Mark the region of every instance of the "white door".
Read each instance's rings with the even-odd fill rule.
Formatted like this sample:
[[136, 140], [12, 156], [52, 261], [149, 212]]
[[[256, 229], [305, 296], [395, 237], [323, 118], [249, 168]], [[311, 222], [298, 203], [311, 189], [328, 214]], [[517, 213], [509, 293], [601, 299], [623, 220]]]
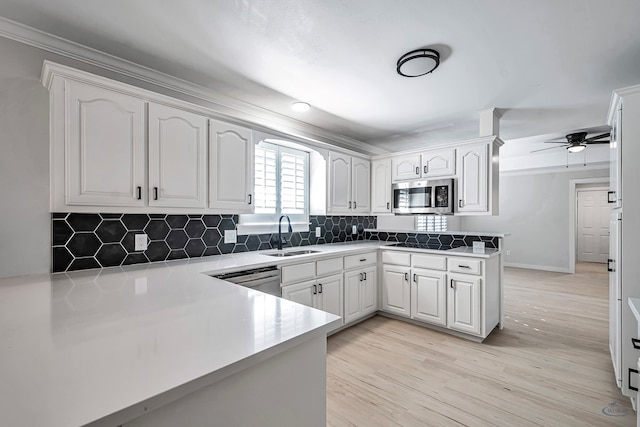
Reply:
[[317, 280], [317, 294], [321, 300], [321, 304], [318, 304], [318, 308], [327, 312], [343, 317], [343, 304], [342, 300], [343, 292], [343, 282], [342, 275], [335, 275], [330, 277], [322, 278]]
[[439, 150], [429, 151], [422, 153], [422, 177], [425, 178], [449, 176], [455, 175], [455, 164], [456, 160], [455, 153], [455, 149], [448, 149], [444, 150]]
[[413, 154], [409, 155], [397, 156], [392, 158], [392, 182], [416, 179], [421, 177], [421, 158], [420, 154]]
[[222, 212], [237, 213], [253, 213], [254, 209], [252, 203], [254, 180], [254, 145], [251, 130], [238, 126], [210, 119], [209, 158], [209, 207]]
[[583, 262], [589, 262], [606, 263], [609, 256], [609, 230], [610, 208], [607, 199], [607, 190], [590, 190], [588, 191], [577, 191], [577, 260]]
[[391, 180], [391, 158], [375, 160], [372, 163], [371, 205], [372, 207], [372, 213], [391, 213], [391, 189], [392, 185]]
[[344, 274], [344, 316], [345, 324], [357, 319], [362, 316], [361, 301], [361, 296], [362, 288], [361, 283], [363, 279], [362, 273], [359, 271], [352, 271]]
[[363, 270], [362, 295], [362, 310], [363, 314], [368, 314], [377, 311], [377, 278], [376, 267], [372, 267], [367, 269]]
[[467, 275], [462, 275], [450, 274], [447, 301], [447, 309], [448, 327], [460, 331], [475, 334], [480, 334], [480, 294], [481, 278]]
[[483, 143], [465, 146], [458, 148], [457, 153], [458, 188], [458, 204], [457, 211], [461, 213], [470, 212], [486, 212], [488, 209], [488, 178], [487, 174], [488, 162], [488, 145]]
[[447, 321], [446, 314], [446, 274], [427, 270], [416, 269], [412, 269], [411, 298], [411, 318], [439, 325], [445, 326]]
[[149, 206], [206, 208], [206, 154], [207, 118], [171, 107], [150, 103], [148, 112], [149, 122]]
[[329, 203], [327, 207], [327, 212], [333, 214], [346, 214], [350, 213], [352, 203], [351, 196], [351, 157], [340, 153], [329, 152], [329, 173], [328, 175]]
[[382, 310], [406, 317], [410, 317], [410, 285], [409, 281], [410, 269], [401, 267], [389, 266], [383, 267], [382, 288]]
[[117, 206], [145, 206], [144, 192], [146, 170], [145, 143], [145, 102], [137, 98], [73, 81], [65, 81], [66, 97], [65, 109], [66, 119], [66, 161], [66, 205]]
[[[282, 298], [296, 302], [310, 307], [314, 307], [315, 301], [315, 293], [317, 293], [317, 288], [318, 287], [314, 288], [315, 284], [315, 281], [310, 281], [286, 286], [282, 287]], [[314, 293], [315, 288], [316, 292]]]
[[370, 174], [371, 163], [369, 160], [361, 159], [356, 157], [352, 157], [352, 203], [353, 201], [352, 212], [365, 213], [369, 213], [371, 209], [370, 200], [370, 195], [371, 173]]

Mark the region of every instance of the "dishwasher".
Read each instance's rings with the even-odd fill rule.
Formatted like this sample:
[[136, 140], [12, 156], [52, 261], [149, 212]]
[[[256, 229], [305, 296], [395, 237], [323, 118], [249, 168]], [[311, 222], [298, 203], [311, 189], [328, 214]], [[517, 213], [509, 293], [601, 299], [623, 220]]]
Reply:
[[275, 266], [268, 267], [258, 268], [232, 272], [211, 276], [213, 277], [256, 290], [276, 296], [281, 297], [280, 278], [280, 270]]

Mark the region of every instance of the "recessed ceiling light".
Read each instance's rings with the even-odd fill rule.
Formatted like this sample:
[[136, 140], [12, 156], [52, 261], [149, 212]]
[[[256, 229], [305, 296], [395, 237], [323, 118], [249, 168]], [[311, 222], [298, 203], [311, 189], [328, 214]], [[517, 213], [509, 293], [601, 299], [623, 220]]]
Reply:
[[416, 77], [431, 73], [433, 71], [439, 66], [440, 58], [439, 52], [435, 50], [423, 48], [421, 49], [414, 50], [403, 55], [397, 60], [397, 73], [405, 77]]
[[309, 110], [310, 109], [310, 105], [308, 103], [304, 102], [295, 102], [291, 104], [291, 108], [295, 111], [300, 112], [304, 112]]

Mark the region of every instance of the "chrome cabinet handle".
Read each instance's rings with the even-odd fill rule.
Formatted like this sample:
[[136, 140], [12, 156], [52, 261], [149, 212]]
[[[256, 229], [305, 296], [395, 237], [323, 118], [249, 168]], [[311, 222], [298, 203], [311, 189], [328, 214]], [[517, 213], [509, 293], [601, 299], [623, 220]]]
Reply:
[[615, 270], [613, 266], [614, 264], [614, 260], [612, 259], [608, 259], [607, 262], [607, 271], [610, 272], [615, 272]]
[[614, 191], [609, 191], [607, 192], [608, 196], [608, 203], [615, 203], [616, 201], [616, 192]]
[[317, 294], [317, 286], [315, 285], [311, 286], [313, 287], [313, 293], [314, 295]]
[[389, 210], [390, 208], [390, 204], [388, 201], [386, 204], [386, 209]]
[[140, 200], [141, 200], [142, 196], [142, 188], [141, 186], [137, 186], [137, 199]]
[[318, 293], [322, 293], [322, 284], [318, 284], [319, 289]]
[[248, 203], [250, 206], [252, 203], [252, 194], [249, 194], [248, 197], [249, 198]]
[[424, 172], [425, 174], [429, 172], [427, 172], [427, 167], [425, 164], [424, 168]]
[[364, 259], [360, 259], [360, 262], [365, 262], [366, 260], [366, 258], [362, 258]]
[[459, 269], [460, 268], [470, 269], [472, 267], [465, 265], [458, 265]]
[[363, 272], [363, 280], [366, 280], [367, 278], [366, 272]]
[[417, 276], [414, 272], [413, 277], [413, 282], [417, 283]]
[[356, 209], [357, 207], [357, 203], [355, 200], [353, 203], [353, 209]]
[[419, 167], [416, 167], [416, 175], [419, 175], [420, 171], [419, 173]]
[[158, 200], [158, 187], [154, 187], [153, 189], [154, 193], [154, 200]]
[[409, 280], [408, 275], [407, 271], [406, 273], [405, 271], [404, 278], [405, 276], [405, 281], [408, 281]]
[[463, 206], [463, 200], [459, 200], [459, 208], [462, 208]]
[[360, 280], [358, 281], [363, 281], [363, 273], [359, 273]]
[[451, 279], [450, 282], [450, 287], [453, 288], [454, 288], [454, 279]]
[[351, 209], [352, 207], [352, 203], [350, 200], [348, 203], [348, 208]]

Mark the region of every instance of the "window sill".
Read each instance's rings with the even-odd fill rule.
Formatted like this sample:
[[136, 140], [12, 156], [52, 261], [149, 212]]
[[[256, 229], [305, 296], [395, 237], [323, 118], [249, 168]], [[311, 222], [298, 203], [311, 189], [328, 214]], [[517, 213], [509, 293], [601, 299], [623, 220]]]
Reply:
[[[264, 223], [260, 224], [238, 224], [236, 228], [238, 235], [263, 234], [270, 234], [278, 232], [278, 223]], [[294, 232], [307, 232], [310, 230], [308, 222], [298, 222], [296, 223], [292, 222], [291, 225]], [[284, 220], [282, 223], [282, 232], [288, 232], [288, 225]]]

